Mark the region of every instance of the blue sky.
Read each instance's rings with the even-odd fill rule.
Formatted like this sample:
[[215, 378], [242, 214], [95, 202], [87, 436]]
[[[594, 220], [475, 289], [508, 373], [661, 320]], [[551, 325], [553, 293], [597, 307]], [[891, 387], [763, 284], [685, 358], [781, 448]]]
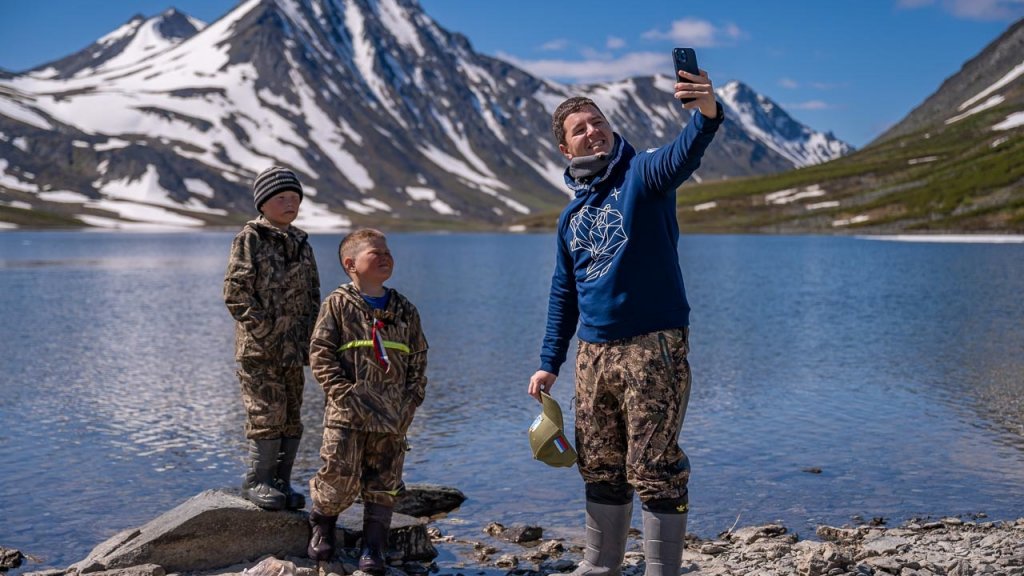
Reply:
[[[535, 74], [563, 82], [603, 81], [671, 71], [670, 51], [673, 46], [695, 46], [701, 67], [707, 69], [716, 86], [737, 78], [776, 101], [799, 120], [818, 130], [828, 130], [857, 147], [863, 146], [910, 111], [1024, 13], [1024, 0], [719, 0], [703, 2], [676, 0], [517, 0], [498, 2], [487, 0], [419, 0], [425, 11], [447, 29], [467, 36], [477, 52], [507, 59]], [[234, 7], [235, 0], [0, 0], [0, 67], [18, 72], [80, 50], [138, 13], [151, 17], [171, 6], [210, 23]]]

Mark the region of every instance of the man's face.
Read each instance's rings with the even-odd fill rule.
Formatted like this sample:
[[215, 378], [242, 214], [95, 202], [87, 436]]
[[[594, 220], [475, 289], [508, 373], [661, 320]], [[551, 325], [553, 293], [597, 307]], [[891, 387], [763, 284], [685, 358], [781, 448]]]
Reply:
[[613, 134], [611, 126], [605, 118], [593, 106], [588, 106], [566, 117], [563, 123], [566, 143], [558, 145], [560, 150], [566, 158], [570, 160], [578, 156], [590, 156], [603, 153], [607, 154], [611, 152], [613, 144]]

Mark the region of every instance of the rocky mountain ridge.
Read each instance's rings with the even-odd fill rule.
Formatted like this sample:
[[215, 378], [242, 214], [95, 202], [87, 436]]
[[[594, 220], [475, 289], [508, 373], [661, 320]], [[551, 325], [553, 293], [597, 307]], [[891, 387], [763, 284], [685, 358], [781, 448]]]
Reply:
[[[506, 62], [476, 53], [465, 37], [439, 27], [414, 0], [355, 1], [345, 5], [316, 1], [247, 0], [210, 26], [171, 9], [151, 19], [137, 17], [80, 52], [20, 74], [0, 78], [0, 220], [11, 226], [187, 227], [233, 225], [253, 215], [249, 185], [253, 175], [270, 164], [283, 163], [296, 169], [308, 190], [299, 225], [313, 229], [362, 224], [401, 227], [491, 227], [562, 206], [567, 195], [560, 180], [564, 162], [550, 138], [550, 113], [561, 99], [581, 91], [592, 95], [622, 134], [633, 141], [660, 143], [672, 137], [689, 118], [671, 97], [672, 80], [665, 76], [639, 77], [600, 85], [568, 86], [539, 79]], [[697, 177], [704, 180], [772, 173], [842, 155], [851, 149], [834, 138], [797, 124], [776, 105], [738, 82], [725, 84], [718, 92], [731, 113]]]

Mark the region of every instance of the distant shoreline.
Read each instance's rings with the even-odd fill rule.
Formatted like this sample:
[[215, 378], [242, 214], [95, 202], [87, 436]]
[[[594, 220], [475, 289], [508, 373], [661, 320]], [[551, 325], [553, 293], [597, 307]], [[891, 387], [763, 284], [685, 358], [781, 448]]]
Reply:
[[924, 235], [897, 234], [893, 235], [858, 235], [857, 237], [862, 239], [888, 241], [909, 242], [952, 243], [968, 243], [1003, 244], [1024, 243], [1024, 235], [980, 234], [976, 235], [966, 234], [930, 234]]
[[[711, 235], [802, 236], [812, 236], [817, 235], [854, 238], [866, 240], [918, 243], [999, 244], [1024, 244], [1024, 234], [1008, 234], [990, 233], [968, 234], [960, 232], [920, 234], [823, 234], [812, 232], [790, 234], [782, 233], [776, 234], [747, 231], [717, 232]], [[177, 234], [236, 233], [240, 226], [178, 227], [155, 223], [134, 223], [130, 226], [109, 228], [101, 227], [34, 227], [4, 226], [5, 222], [0, 222], [0, 238], [6, 232], [15, 233], [19, 232], [44, 233], [61, 232], [100, 233]], [[402, 227], [390, 228], [384, 231], [389, 233], [468, 234], [493, 234], [524, 235], [554, 233], [554, 228], [535, 228], [519, 224], [506, 226], [498, 226], [488, 229], [466, 229]], [[342, 234], [349, 232], [353, 228], [305, 228], [297, 224], [297, 226], [311, 235]], [[683, 231], [679, 236], [698, 235], [708, 235], [708, 233]]]

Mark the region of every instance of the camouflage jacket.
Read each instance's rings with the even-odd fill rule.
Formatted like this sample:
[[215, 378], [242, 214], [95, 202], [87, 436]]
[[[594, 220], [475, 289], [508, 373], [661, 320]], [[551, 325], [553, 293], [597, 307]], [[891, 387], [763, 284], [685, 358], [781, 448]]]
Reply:
[[[311, 343], [310, 363], [313, 374], [325, 393], [324, 426], [350, 428], [374, 432], [404, 434], [413, 420], [415, 409], [423, 402], [427, 381], [426, 372], [428, 347], [417, 310], [404, 296], [391, 288], [387, 310], [374, 310], [367, 304], [352, 283], [341, 286], [328, 295], [321, 307]], [[373, 343], [373, 325], [378, 318], [382, 324], [378, 329], [390, 361], [390, 368], [385, 368], [375, 354]]]
[[235, 356], [238, 361], [274, 362], [283, 365], [301, 366], [308, 363], [309, 342], [320, 301], [320, 289], [317, 265], [306, 233], [292, 225], [283, 232], [261, 218], [247, 222], [234, 239], [224, 281], [223, 293], [227, 308], [236, 321], [236, 339]]

